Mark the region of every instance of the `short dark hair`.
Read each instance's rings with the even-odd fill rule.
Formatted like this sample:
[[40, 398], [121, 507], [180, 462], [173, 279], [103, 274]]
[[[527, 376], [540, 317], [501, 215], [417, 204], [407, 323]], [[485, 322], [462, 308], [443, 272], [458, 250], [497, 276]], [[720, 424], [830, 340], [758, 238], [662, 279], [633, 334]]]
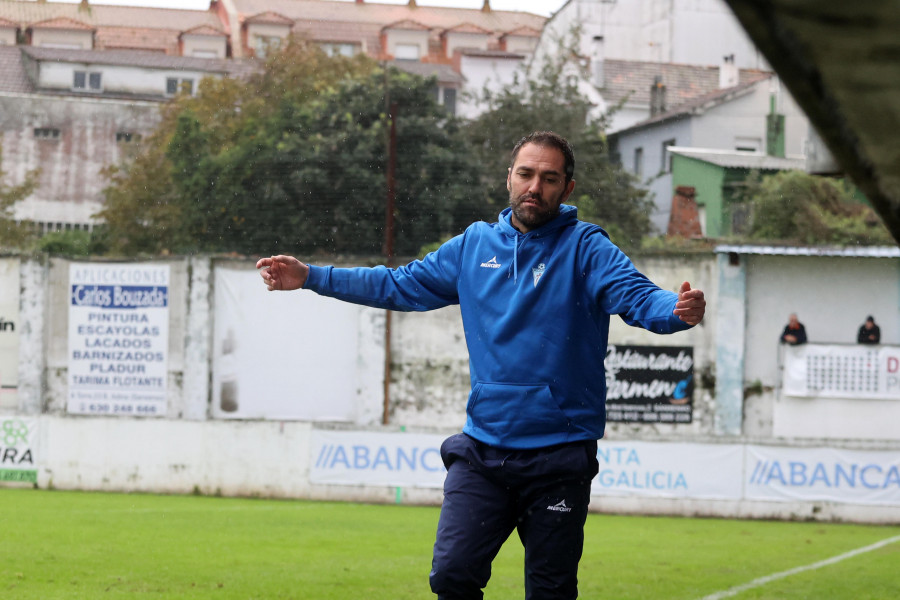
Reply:
[[564, 159], [565, 179], [566, 185], [573, 179], [575, 166], [574, 152], [570, 143], [563, 137], [553, 132], [547, 131], [537, 131], [526, 136], [517, 142], [511, 153], [510, 168], [514, 166], [518, 154], [522, 147], [529, 143], [545, 147], [557, 148], [563, 155]]

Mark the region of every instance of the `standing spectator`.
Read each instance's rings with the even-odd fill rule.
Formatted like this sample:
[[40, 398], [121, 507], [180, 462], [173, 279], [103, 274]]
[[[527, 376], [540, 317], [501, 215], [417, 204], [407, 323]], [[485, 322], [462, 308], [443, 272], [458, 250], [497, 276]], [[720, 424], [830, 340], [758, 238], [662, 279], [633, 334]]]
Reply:
[[864, 324], [859, 328], [857, 340], [859, 344], [869, 344], [874, 345], [880, 343], [880, 327], [875, 322], [873, 316], [868, 316]]
[[786, 343], [790, 345], [796, 345], [805, 344], [807, 341], [807, 336], [804, 325], [800, 323], [796, 314], [789, 314], [789, 323], [786, 325], [780, 338], [782, 343]]

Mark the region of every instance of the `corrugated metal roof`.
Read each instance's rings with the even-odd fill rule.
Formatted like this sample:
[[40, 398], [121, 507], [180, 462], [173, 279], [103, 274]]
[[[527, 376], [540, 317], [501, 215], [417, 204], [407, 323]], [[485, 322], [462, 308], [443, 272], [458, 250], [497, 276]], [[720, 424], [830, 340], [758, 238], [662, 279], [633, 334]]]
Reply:
[[774, 157], [763, 153], [720, 150], [670, 146], [667, 151], [675, 154], [699, 160], [723, 167], [768, 170], [782, 170], [805, 169], [805, 157]]
[[900, 247], [886, 246], [821, 247], [787, 246], [783, 247], [767, 245], [720, 245], [715, 247], [715, 252], [720, 254], [727, 253], [733, 253], [747, 255], [798, 256], [819, 256], [877, 258], [900, 258]]

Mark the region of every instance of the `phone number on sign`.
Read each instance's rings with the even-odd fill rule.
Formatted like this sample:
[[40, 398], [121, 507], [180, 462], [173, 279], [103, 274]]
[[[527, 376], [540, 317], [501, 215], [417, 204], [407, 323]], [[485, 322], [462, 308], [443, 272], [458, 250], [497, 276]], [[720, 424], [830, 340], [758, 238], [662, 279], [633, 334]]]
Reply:
[[79, 408], [81, 413], [96, 414], [119, 414], [126, 415], [133, 414], [145, 416], [150, 415], [161, 414], [160, 406], [153, 404], [110, 403], [106, 402], [93, 402], [91, 403], [82, 403]]

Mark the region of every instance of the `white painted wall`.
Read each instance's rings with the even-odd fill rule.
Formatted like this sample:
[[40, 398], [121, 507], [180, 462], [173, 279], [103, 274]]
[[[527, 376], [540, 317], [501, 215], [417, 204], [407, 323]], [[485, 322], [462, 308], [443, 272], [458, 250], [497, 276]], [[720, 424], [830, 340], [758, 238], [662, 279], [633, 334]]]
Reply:
[[227, 38], [224, 34], [220, 36], [204, 35], [187, 34], [182, 35], [183, 51], [183, 56], [190, 57], [215, 58], [223, 59], [226, 58], [226, 42]]
[[765, 63], [728, 7], [724, 0], [620, 0], [613, 2], [590, 0], [569, 0], [545, 25], [538, 52], [553, 51], [556, 47], [555, 39], [569, 37], [574, 26], [582, 27], [579, 54], [591, 56], [591, 41], [594, 36], [604, 36], [604, 57], [612, 59], [675, 63], [708, 66], [721, 64], [723, 55], [735, 54], [735, 64], [741, 68], [766, 69]]
[[484, 50], [488, 50], [489, 35], [485, 34], [466, 32], [457, 32], [449, 31], [444, 34], [446, 46], [446, 56], [451, 57], [457, 49], [468, 48]]
[[485, 106], [477, 102], [485, 89], [495, 92], [500, 92], [505, 88], [513, 85], [515, 81], [523, 81], [525, 76], [523, 59], [504, 58], [462, 54], [460, 58], [460, 72], [465, 79], [463, 93], [457, 102], [457, 115], [464, 118], [474, 118], [486, 110]]
[[[68, 62], [60, 63], [49, 61], [41, 61], [38, 82], [40, 88], [72, 90], [74, 71], [102, 72], [102, 90], [107, 93], [147, 94], [157, 96], [166, 95], [166, 83], [168, 78], [176, 78], [180, 80], [191, 79], [194, 83], [193, 88], [195, 92], [201, 79], [208, 76], [220, 78], [219, 74], [197, 70], [144, 68], [131, 66], [107, 65]], [[84, 94], [90, 96], [90, 91]]]
[[[397, 45], [409, 45], [418, 47], [418, 60], [428, 55], [428, 48], [429, 32], [426, 30], [414, 30], [390, 29], [385, 31], [386, 43], [386, 51], [389, 55], [397, 57]], [[405, 56], [401, 56], [397, 58], [410, 58]]]
[[89, 30], [71, 30], [49, 29], [36, 28], [32, 32], [32, 36], [31, 45], [38, 46], [62, 48], [85, 49], [93, 49], [93, 32]]

